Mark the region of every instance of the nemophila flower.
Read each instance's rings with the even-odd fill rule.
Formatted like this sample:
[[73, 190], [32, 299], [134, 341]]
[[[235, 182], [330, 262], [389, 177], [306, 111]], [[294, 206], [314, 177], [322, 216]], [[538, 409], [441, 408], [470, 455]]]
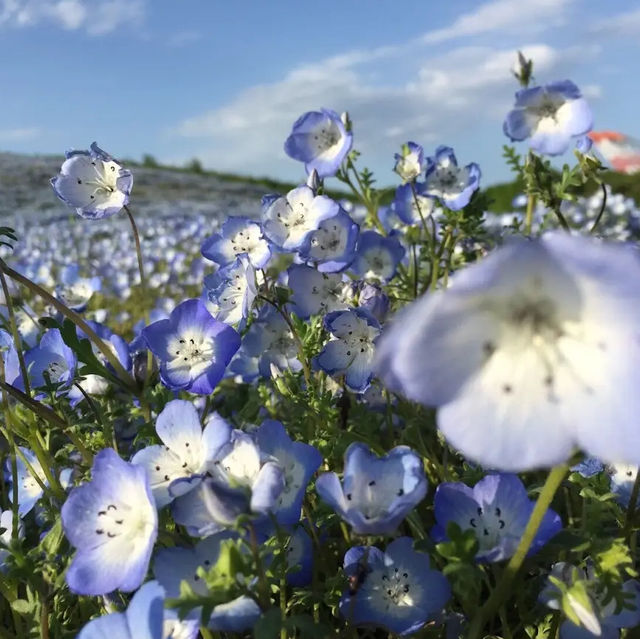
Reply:
[[386, 318], [389, 308], [390, 303], [389, 298], [379, 285], [364, 282], [360, 289], [358, 297], [358, 306], [367, 310], [378, 322], [382, 323]]
[[349, 282], [345, 282], [343, 275], [336, 273], [323, 273], [312, 267], [299, 264], [292, 264], [288, 269], [288, 284], [292, 292], [291, 300], [293, 312], [301, 318], [306, 319], [313, 315], [322, 314], [336, 310], [349, 308], [349, 302], [353, 295]]
[[615, 494], [617, 500], [624, 508], [628, 507], [631, 498], [631, 494], [638, 474], [638, 465], [614, 464], [609, 468], [610, 478], [610, 484], [611, 492]]
[[313, 553], [313, 544], [311, 538], [303, 526], [300, 525], [295, 528], [290, 537], [285, 549], [287, 566], [288, 571], [286, 577], [287, 582], [290, 586], [297, 587], [301, 587], [309, 585], [312, 581], [313, 565], [314, 558]]
[[422, 223], [422, 219], [426, 220], [433, 213], [436, 206], [436, 200], [432, 197], [428, 196], [424, 194], [426, 187], [426, 183], [417, 183], [413, 184], [406, 184], [399, 186], [396, 190], [393, 205], [393, 210], [400, 220], [406, 224], [413, 225]]
[[[59, 329], [49, 329], [40, 340], [39, 345], [25, 352], [25, 363], [27, 367], [31, 384], [35, 389], [51, 384], [59, 384], [61, 389], [69, 385], [73, 381], [77, 363], [76, 355], [64, 342], [60, 333]], [[18, 377], [15, 382], [21, 389], [23, 385], [22, 378]]]
[[75, 311], [80, 312], [84, 310], [94, 293], [101, 289], [101, 281], [99, 277], [84, 278], [79, 276], [79, 268], [76, 264], [64, 268], [60, 276], [60, 283], [55, 290], [56, 297], [62, 301], [65, 305]]
[[345, 453], [344, 474], [342, 484], [334, 472], [324, 473], [317, 479], [316, 489], [320, 497], [334, 509], [339, 516], [352, 526], [354, 532], [363, 535], [381, 535], [393, 533], [404, 518], [426, 495], [427, 483], [421, 458], [407, 446], [398, 446], [379, 459], [365, 443], [352, 443]]
[[375, 354], [375, 341], [380, 333], [380, 326], [376, 319], [367, 311], [361, 308], [356, 308], [344, 311], [335, 311], [325, 315], [324, 324], [326, 329], [333, 336], [320, 353], [314, 359], [314, 363], [331, 376], [344, 375], [346, 385], [352, 390], [359, 392], [365, 391], [373, 376], [373, 362]]
[[[484, 477], [472, 489], [462, 483], [442, 483], [437, 487], [434, 500], [434, 508], [436, 523], [430, 534], [436, 542], [448, 539], [447, 530], [450, 523], [455, 523], [463, 530], [473, 530], [480, 546], [475, 559], [482, 561], [500, 561], [511, 557], [515, 551], [534, 507], [534, 502], [529, 499], [524, 485], [516, 475], [506, 474], [495, 474]], [[547, 510], [530, 548], [529, 552], [534, 553], [562, 528], [562, 520], [553, 510]]]
[[168, 319], [158, 321], [143, 329], [142, 334], [149, 348], [160, 361], [160, 372], [163, 383], [172, 390], [182, 389], [198, 394], [210, 394], [223, 376], [226, 367], [239, 347], [240, 338], [237, 332], [226, 324], [213, 318], [200, 299], [191, 299], [183, 302], [174, 309]]
[[209, 468], [211, 476], [204, 479], [196, 478], [197, 487], [193, 488], [194, 478], [176, 480], [170, 489], [183, 495], [172, 504], [172, 513], [176, 522], [185, 525], [190, 535], [203, 537], [233, 525], [241, 514], [254, 514], [259, 519], [267, 517], [268, 513], [276, 511], [279, 505], [278, 500], [285, 487], [285, 473], [282, 467], [274, 458], [263, 453], [252, 436], [239, 430], [233, 430], [228, 442], [219, 450]]
[[454, 275], [450, 288], [429, 294], [404, 308], [377, 344], [377, 370], [387, 386], [422, 404], [439, 407], [437, 423], [447, 439], [467, 457], [490, 468], [515, 471], [553, 465], [566, 460], [576, 446], [606, 462], [640, 462], [637, 415], [640, 410], [640, 398], [635, 391], [635, 376], [640, 364], [640, 344], [638, 340], [640, 292], [640, 260], [631, 247], [556, 232], [531, 241], [514, 241]]
[[618, 601], [609, 595], [596, 576], [591, 561], [587, 560], [586, 568], [581, 569], [565, 562], [558, 562], [552, 566], [551, 577], [563, 583], [563, 591], [549, 579], [544, 589], [539, 596], [539, 600], [553, 610], [562, 611], [569, 617], [560, 627], [560, 639], [590, 639], [594, 637], [601, 637], [605, 639], [619, 639], [620, 629], [636, 627], [640, 622], [640, 583], [635, 580], [627, 580], [622, 585], [622, 601]]
[[604, 470], [604, 466], [599, 459], [592, 457], [587, 457], [579, 463], [571, 467], [571, 472], [577, 472], [585, 478], [589, 478], [596, 475]]
[[422, 146], [413, 142], [408, 142], [402, 146], [401, 154], [394, 154], [396, 162], [393, 170], [399, 175], [404, 182], [410, 182], [414, 180], [421, 174], [425, 167], [424, 158], [424, 154]]
[[339, 607], [341, 615], [352, 625], [378, 627], [401, 636], [408, 635], [417, 631], [437, 616], [450, 598], [451, 590], [446, 578], [439, 572], [431, 568], [428, 554], [413, 550], [413, 540], [408, 537], [399, 537], [389, 544], [384, 552], [373, 546], [357, 546], [348, 550], [344, 558], [344, 570], [350, 582], [350, 587], [342, 596]]
[[305, 185], [292, 190], [285, 196], [265, 199], [262, 216], [264, 233], [273, 243], [277, 247], [284, 251], [293, 251], [302, 248], [311, 232], [317, 230], [321, 222], [338, 214], [339, 210], [339, 205], [326, 195], [316, 195], [312, 189]]
[[163, 639], [198, 639], [201, 635], [199, 634], [200, 626], [200, 621], [196, 619], [180, 619], [177, 610], [165, 608], [164, 612], [163, 635]]
[[259, 367], [260, 355], [249, 355], [242, 345], [230, 363], [227, 372], [227, 376], [236, 378], [240, 384], [240, 382], [249, 384], [254, 382], [260, 374]]
[[152, 581], [143, 585], [133, 597], [125, 613], [115, 612], [92, 620], [84, 626], [78, 635], [76, 639], [166, 639], [163, 629], [164, 619], [164, 590], [157, 582]]
[[305, 243], [299, 251], [302, 260], [316, 262], [318, 270], [322, 272], [338, 272], [344, 270], [354, 259], [356, 245], [359, 233], [359, 227], [341, 207], [338, 213], [332, 217], [320, 222], [318, 229], [310, 233]]
[[289, 369], [295, 372], [301, 370], [301, 365], [298, 359], [298, 349], [292, 333], [287, 323], [277, 310], [268, 304], [261, 308], [257, 318], [252, 323], [248, 331], [243, 338], [242, 343], [245, 354], [251, 357], [258, 357], [259, 374], [266, 378], [271, 377], [271, 364], [282, 370]]
[[523, 89], [516, 93], [515, 108], [507, 114], [503, 127], [505, 133], [512, 141], [520, 141], [530, 138], [530, 148], [543, 154], [556, 155], [566, 152], [573, 139], [584, 135], [591, 129], [593, 122], [591, 109], [578, 88], [573, 82], [566, 80], [545, 85]]
[[[227, 539], [237, 539], [237, 534], [225, 531], [205, 538], [192, 548], [173, 547], [160, 549], [155, 556], [152, 569], [155, 577], [164, 588], [169, 598], [177, 598], [180, 594], [180, 583], [185, 580], [195, 593], [204, 596], [209, 594], [206, 584], [197, 573], [199, 568], [207, 570], [217, 563], [220, 553], [220, 544]], [[217, 605], [205, 625], [210, 629], [226, 632], [243, 632], [251, 628], [261, 614], [261, 610], [254, 600], [247, 596], [241, 596], [227, 603]], [[196, 608], [188, 613], [186, 619], [200, 619], [202, 608]]]
[[[197, 410], [192, 403], [184, 400], [172, 400], [166, 404], [156, 420], [156, 431], [163, 445], [151, 445], [137, 452], [131, 459], [131, 463], [143, 466], [147, 472], [156, 505], [160, 508], [170, 503], [175, 495], [170, 495], [170, 487], [173, 481], [180, 478], [202, 475], [207, 471], [208, 463], [213, 461], [223, 446], [229, 442], [231, 435], [231, 426], [216, 414], [212, 415], [203, 431]], [[191, 483], [188, 488], [194, 488], [195, 484]]]
[[66, 153], [66, 159], [58, 176], [51, 179], [52, 186], [57, 196], [70, 207], [74, 208], [80, 216], [89, 219], [100, 219], [116, 214], [128, 203], [133, 181], [131, 172], [123, 168], [121, 164], [99, 148], [94, 141], [89, 151], [71, 151]]
[[246, 255], [254, 268], [264, 268], [271, 257], [271, 253], [268, 241], [263, 236], [262, 229], [259, 223], [244, 217], [229, 217], [223, 224], [220, 231], [204, 241], [201, 250], [204, 257], [222, 266], [231, 264], [241, 255]]
[[[18, 490], [18, 513], [20, 517], [23, 517], [32, 510], [36, 503], [43, 496], [43, 490], [42, 485], [47, 486], [48, 483], [41, 465], [34, 453], [25, 447], [18, 447], [21, 454], [16, 455], [17, 478]], [[5, 462], [5, 478], [8, 488], [8, 497], [10, 501], [13, 499], [13, 475], [11, 467], [11, 462], [8, 457]], [[40, 480], [38, 483], [36, 477]]]
[[77, 549], [66, 575], [67, 584], [74, 593], [85, 595], [102, 595], [118, 589], [127, 592], [137, 589], [144, 579], [157, 533], [157, 513], [146, 471], [143, 467], [124, 462], [113, 449], [103, 449], [94, 458], [91, 481], [73, 489], [62, 507], [61, 515], [63, 529], [71, 544]]
[[320, 178], [329, 177], [335, 175], [342, 162], [350, 151], [352, 143], [352, 133], [346, 129], [345, 124], [346, 117], [342, 117], [334, 111], [325, 109], [318, 111], [305, 112], [294, 124], [291, 133], [285, 142], [284, 148], [286, 153], [292, 158], [304, 162], [307, 173], [311, 173], [315, 169]]
[[207, 308], [211, 314], [219, 320], [231, 325], [238, 325], [239, 329], [243, 328], [258, 292], [255, 269], [250, 263], [248, 257], [240, 256], [232, 263], [220, 268], [214, 273], [204, 278], [204, 295]]
[[255, 433], [255, 440], [262, 454], [270, 456], [281, 466], [284, 476], [284, 488], [277, 499], [275, 514], [279, 524], [292, 524], [299, 521], [306, 488], [312, 477], [322, 462], [322, 457], [316, 448], [303, 442], [291, 440], [282, 424], [275, 420], [265, 420]]
[[440, 146], [436, 149], [435, 156], [427, 158], [427, 164], [424, 194], [437, 198], [443, 205], [452, 210], [460, 210], [468, 204], [473, 194], [479, 187], [481, 172], [479, 166], [475, 163], [471, 163], [463, 167], [458, 167], [456, 158], [452, 148], [445, 146]]
[[3, 380], [12, 385], [16, 379], [20, 374], [19, 361], [18, 356], [12, 336], [7, 331], [0, 329], [0, 353], [2, 353], [4, 368]]
[[355, 258], [349, 268], [365, 279], [374, 279], [387, 282], [395, 276], [397, 267], [404, 257], [406, 251], [396, 236], [384, 236], [374, 231], [365, 231], [360, 233]]

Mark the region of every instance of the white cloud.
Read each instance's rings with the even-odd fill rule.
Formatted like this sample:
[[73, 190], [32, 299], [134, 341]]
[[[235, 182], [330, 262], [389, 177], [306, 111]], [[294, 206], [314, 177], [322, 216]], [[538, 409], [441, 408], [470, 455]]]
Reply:
[[594, 34], [618, 37], [640, 37], [640, 8], [631, 11], [618, 14], [604, 19], [600, 19], [597, 24], [593, 25], [591, 30]]
[[506, 30], [532, 33], [543, 31], [562, 24], [565, 19], [565, 10], [575, 0], [493, 0], [481, 5], [473, 11], [459, 16], [452, 24], [447, 27], [426, 33], [422, 39], [424, 43], [433, 44], [456, 38]]
[[0, 26], [25, 28], [43, 23], [49, 23], [67, 30], [83, 30], [92, 35], [100, 35], [111, 32], [128, 24], [139, 24], [145, 15], [146, 0], [0, 0]]
[[[508, 47], [498, 49], [488, 46], [457, 47], [436, 57], [413, 51], [399, 62], [412, 65], [408, 82], [394, 82], [392, 73], [383, 84], [373, 82], [365, 64], [371, 61], [363, 52], [352, 52], [291, 70], [280, 82], [248, 88], [225, 105], [185, 120], [175, 128], [174, 133], [195, 142], [187, 142], [189, 153], [173, 161], [183, 161], [195, 154], [211, 167], [246, 173], [292, 174], [297, 164], [285, 156], [282, 146], [292, 124], [301, 113], [324, 106], [350, 112], [355, 124], [356, 145], [373, 165], [385, 165], [403, 142], [413, 139], [424, 144], [453, 143], [471, 130], [487, 125], [499, 131], [502, 118], [511, 105], [517, 85], [511, 73], [517, 49]], [[540, 77], [554, 79], [568, 76], [576, 63], [594, 56], [598, 49], [581, 47], [558, 50], [543, 43], [520, 47], [526, 55], [535, 59], [535, 71]], [[399, 53], [395, 47], [386, 47], [377, 54], [378, 59]]]
[[0, 143], [13, 142], [20, 142], [36, 138], [40, 133], [39, 129], [35, 127], [28, 127], [26, 128], [0, 129]]

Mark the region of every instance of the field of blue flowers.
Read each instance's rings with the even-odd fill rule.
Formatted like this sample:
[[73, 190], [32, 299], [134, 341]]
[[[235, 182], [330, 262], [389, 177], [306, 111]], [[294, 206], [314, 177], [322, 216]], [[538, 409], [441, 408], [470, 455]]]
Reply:
[[[0, 404], [0, 639], [344, 639], [441, 638], [568, 639], [633, 637], [640, 622], [640, 582], [637, 578], [640, 439], [640, 252], [640, 211], [633, 202], [612, 194], [602, 178], [604, 167], [590, 143], [592, 112], [577, 86], [567, 80], [532, 86], [532, 62], [520, 56], [515, 103], [503, 122], [507, 140], [503, 156], [526, 188], [510, 214], [494, 215], [481, 185], [481, 166], [444, 145], [430, 151], [408, 141], [394, 157], [398, 184], [392, 204], [384, 207], [373, 176], [355, 148], [357, 123], [327, 108], [302, 114], [284, 143], [285, 153], [306, 167], [307, 181], [286, 193], [264, 195], [247, 214], [230, 216], [220, 225], [203, 210], [136, 218], [135, 173], [94, 143], [89, 150], [70, 151], [51, 184], [53, 193], [79, 215], [73, 224], [59, 217], [13, 220], [0, 228]], [[548, 158], [573, 148], [575, 163], [554, 172]], [[350, 193], [344, 200], [328, 196], [326, 186]], [[597, 185], [596, 196], [578, 197], [584, 185]]]

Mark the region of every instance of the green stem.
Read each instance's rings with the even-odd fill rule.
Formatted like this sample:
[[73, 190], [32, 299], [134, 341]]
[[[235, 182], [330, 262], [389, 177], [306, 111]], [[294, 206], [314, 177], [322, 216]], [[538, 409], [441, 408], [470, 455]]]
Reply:
[[128, 206], [125, 204], [124, 209], [129, 219], [131, 225], [135, 243], [142, 291], [146, 295], [148, 291], [144, 269], [143, 259], [139, 234], [138, 229], [133, 216]]
[[525, 221], [524, 232], [526, 236], [531, 234], [533, 219], [533, 215], [536, 203], [536, 196], [533, 194], [529, 194], [528, 197], [526, 210], [525, 217]]
[[497, 586], [485, 604], [476, 614], [471, 622], [467, 639], [479, 639], [486, 623], [491, 619], [500, 606], [504, 604], [512, 593], [512, 584], [524, 561], [538, 530], [556, 492], [560, 486], [569, 469], [566, 463], [554, 467], [549, 473], [537, 500], [526, 527], [515, 552], [507, 565]]
[[133, 389], [136, 389], [136, 382], [123, 367], [117, 357], [112, 351], [80, 315], [70, 309], [60, 301], [43, 288], [9, 267], [4, 261], [0, 259], [0, 269], [12, 279], [27, 287], [46, 302], [52, 305], [55, 309], [81, 329], [89, 339], [95, 345], [105, 358], [112, 366], [122, 381]]
[[250, 546], [253, 558], [256, 566], [256, 570], [258, 578], [258, 586], [259, 600], [263, 611], [265, 611], [269, 608], [270, 604], [269, 586], [266, 577], [258, 545], [256, 533], [253, 524], [249, 524], [250, 542]]
[[606, 187], [604, 183], [602, 183], [601, 186], [603, 194], [603, 199], [601, 207], [599, 212], [589, 232], [590, 234], [594, 233], [598, 226], [604, 213], [607, 201], [607, 192]]

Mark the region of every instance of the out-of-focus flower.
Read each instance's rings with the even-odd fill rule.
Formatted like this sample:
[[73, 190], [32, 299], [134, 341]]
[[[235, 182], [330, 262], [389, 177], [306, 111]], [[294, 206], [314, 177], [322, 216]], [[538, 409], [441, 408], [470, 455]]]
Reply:
[[[606, 462], [639, 463], [640, 449], [637, 445], [640, 398], [634, 389], [640, 364], [639, 320], [640, 290], [640, 261], [634, 248], [556, 232], [531, 241], [514, 241], [477, 263], [454, 274], [450, 288], [424, 296], [401, 311], [378, 343], [377, 371], [387, 386], [422, 404], [440, 407], [437, 418], [439, 427], [452, 445], [471, 459], [490, 468], [514, 471], [554, 465], [567, 459], [576, 446]], [[624, 411], [617, 398], [625, 396]]]
[[566, 80], [545, 85], [522, 89], [516, 93], [515, 108], [507, 114], [503, 127], [506, 135], [513, 141], [520, 141], [530, 138], [530, 147], [534, 150], [547, 155], [557, 155], [565, 152], [573, 139], [584, 135], [591, 129], [593, 122], [591, 109], [578, 88], [573, 82]]
[[473, 194], [479, 187], [481, 172], [479, 166], [475, 163], [471, 163], [463, 167], [459, 167], [452, 147], [440, 146], [436, 149], [435, 156], [427, 158], [427, 165], [424, 194], [438, 199], [443, 205], [452, 210], [460, 210], [468, 204]]
[[293, 310], [300, 318], [306, 319], [313, 315], [322, 314], [336, 310], [349, 308], [349, 302], [352, 296], [352, 292], [349, 282], [345, 282], [342, 274], [332, 273], [322, 273], [315, 269], [306, 265], [294, 264], [288, 268], [288, 284], [292, 291], [291, 299]]
[[[20, 455], [16, 455], [18, 495], [18, 514], [21, 518], [31, 511], [43, 494], [42, 484], [47, 487], [48, 483], [41, 465], [34, 453], [25, 447], [19, 447]], [[7, 458], [5, 464], [5, 480], [9, 488], [8, 493], [9, 500], [13, 500], [13, 477], [9, 458]], [[38, 482], [34, 476], [34, 473], [40, 481]]]
[[426, 187], [425, 183], [416, 183], [414, 184], [405, 184], [400, 186], [396, 189], [395, 196], [393, 203], [393, 211], [401, 221], [407, 224], [413, 225], [422, 223], [421, 217], [425, 220], [433, 213], [436, 205], [435, 198], [424, 194]]
[[79, 275], [79, 267], [76, 265], [71, 265], [64, 268], [60, 276], [60, 284], [55, 288], [56, 297], [61, 300], [64, 304], [75, 311], [80, 312], [84, 310], [94, 293], [101, 289], [101, 281], [99, 277], [84, 278]]

